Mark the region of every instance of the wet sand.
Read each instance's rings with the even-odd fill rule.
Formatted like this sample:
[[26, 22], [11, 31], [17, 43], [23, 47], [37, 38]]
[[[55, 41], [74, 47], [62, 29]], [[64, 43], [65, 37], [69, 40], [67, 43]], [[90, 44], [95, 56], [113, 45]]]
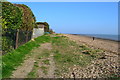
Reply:
[[83, 43], [93, 47], [101, 49], [107, 51], [115, 53], [118, 53], [120, 51], [120, 47], [118, 45], [120, 42], [115, 41], [111, 40], [109, 40], [98, 38], [94, 38], [94, 39], [93, 41], [93, 37], [91, 37], [80, 35], [67, 34], [63, 34], [63, 35], [69, 37], [71, 40], [75, 41], [79, 44], [83, 44]]

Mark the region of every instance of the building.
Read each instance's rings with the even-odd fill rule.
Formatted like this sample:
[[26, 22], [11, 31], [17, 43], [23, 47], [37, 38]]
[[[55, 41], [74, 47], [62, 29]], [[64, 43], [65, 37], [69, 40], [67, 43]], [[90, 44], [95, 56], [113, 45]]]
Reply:
[[36, 38], [40, 36], [44, 35], [45, 29], [45, 25], [39, 22], [40, 23], [36, 23], [36, 27], [33, 29], [33, 33], [32, 38]]

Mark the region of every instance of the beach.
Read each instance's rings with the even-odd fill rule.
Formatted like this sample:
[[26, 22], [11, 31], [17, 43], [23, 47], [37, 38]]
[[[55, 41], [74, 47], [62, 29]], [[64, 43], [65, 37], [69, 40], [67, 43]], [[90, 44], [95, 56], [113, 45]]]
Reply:
[[104, 79], [111, 80], [120, 80], [120, 62], [119, 58], [120, 52], [120, 44], [118, 26], [118, 3], [112, 3], [100, 1], [87, 2], [71, 1], [60, 1], [54, 2], [50, 1], [46, 3], [41, 3], [41, 1], [34, 1], [30, 0], [26, 2], [19, 2], [21, 1], [14, 2], [11, 0], [1, 0], [2, 20], [2, 27], [0, 41], [2, 44], [0, 54], [1, 54], [0, 59], [1, 60], [0, 69], [1, 72], [0, 79], [28, 79], [40, 79], [45, 80], [43, 79], [52, 80], [80, 80], [86, 78], [93, 80], [95, 77], [98, 80]]
[[[12, 78], [77, 78], [116, 78], [120, 76], [119, 73], [119, 65], [118, 58], [119, 58], [117, 50], [117, 42], [113, 41], [98, 39], [95, 38], [94, 41], [92, 38], [84, 36], [73, 35], [69, 34], [51, 34], [47, 35], [44, 35], [37, 38], [29, 42], [29, 45], [23, 45], [22, 48], [20, 46], [18, 49], [23, 52], [18, 52], [20, 53], [24, 53], [23, 55], [26, 57], [23, 59], [23, 63], [17, 67], [11, 66], [15, 68], [15, 70], [9, 69], [5, 66], [4, 71], [6, 70], [8, 71], [4, 72], [4, 76], [8, 76], [5, 74], [9, 72], [10, 74], [8, 77], [10, 76]], [[3, 56], [4, 63], [8, 66], [10, 65], [6, 63], [7, 62], [16, 64], [20, 63], [15, 61], [19, 61], [20, 58], [14, 57], [17, 56], [22, 56], [20, 55], [22, 54], [17, 54], [14, 52], [11, 56], [17, 60], [12, 62], [9, 60], [9, 55], [8, 58], [4, 57]], [[26, 56], [25, 54], [23, 51], [25, 51], [27, 52]], [[33, 48], [31, 48], [31, 46], [36, 46]], [[11, 71], [13, 72], [10, 73], [10, 70]], [[107, 48], [105, 47], [110, 46]], [[30, 48], [31, 50], [28, 49]]]
[[[62, 34], [67, 37], [71, 40], [76, 42], [77, 44], [82, 45], [86, 45], [90, 47], [91, 48], [96, 49], [100, 49], [104, 51], [99, 54], [102, 56], [104, 57], [102, 57], [92, 61], [90, 65], [86, 67], [82, 68], [76, 66], [70, 70], [72, 71], [70, 72], [74, 72], [74, 73], [77, 79], [78, 78], [89, 78], [93, 77], [94, 78], [98, 77], [99, 79], [104, 73], [104, 77], [109, 75], [109, 77], [112, 76], [110, 77], [115, 77], [112, 75], [115, 75], [120, 76], [119, 73], [119, 58], [118, 54], [119, 56], [118, 52], [119, 54], [118, 50], [119, 51], [118, 49], [119, 45], [118, 47], [118, 43], [117, 41], [107, 40], [95, 38], [94, 41], [92, 37], [78, 35], [66, 34]], [[70, 78], [70, 74], [66, 74], [67, 78], [69, 76]]]
[[118, 52], [120, 49], [119, 47], [118, 49], [119, 45], [118, 47], [119, 42], [113, 40], [109, 40], [98, 38], [94, 38], [94, 39], [93, 41], [93, 37], [91, 37], [80, 35], [64, 34], [64, 36], [66, 36], [70, 38], [71, 40], [75, 41], [79, 44], [83, 43], [89, 45], [89, 46], [97, 48], [102, 49], [109, 52], [118, 53]]

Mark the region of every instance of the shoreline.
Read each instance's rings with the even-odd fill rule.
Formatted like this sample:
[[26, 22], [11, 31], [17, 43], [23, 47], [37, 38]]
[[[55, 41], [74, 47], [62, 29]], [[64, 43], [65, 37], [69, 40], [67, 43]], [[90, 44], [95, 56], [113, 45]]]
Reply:
[[[120, 42], [120, 40], [116, 40], [104, 38], [94, 37], [96, 39], [107, 40], [111, 41]], [[72, 35], [81, 36], [93, 38], [92, 36], [87, 35], [75, 34], [70, 34]]]
[[72, 40], [78, 43], [79, 44], [86, 44], [90, 46], [95, 48], [102, 49], [102, 50], [114, 53], [117, 53], [117, 55], [120, 50], [118, 43], [119, 45], [119, 41], [116, 41], [107, 39], [97, 38], [95, 37], [94, 41], [93, 38], [93, 37], [81, 35], [71, 34], [62, 34], [64, 35], [71, 39]]

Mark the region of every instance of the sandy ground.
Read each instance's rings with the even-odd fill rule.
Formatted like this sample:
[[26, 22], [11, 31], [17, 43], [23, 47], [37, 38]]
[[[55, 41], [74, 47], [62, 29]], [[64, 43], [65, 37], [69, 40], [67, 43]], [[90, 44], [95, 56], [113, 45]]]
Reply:
[[[106, 40], [95, 38], [94, 41], [92, 37], [83, 36], [79, 35], [81, 36], [77, 35], [65, 34], [62, 35], [69, 37], [70, 39], [75, 41], [79, 44], [82, 44], [80, 43], [84, 44], [83, 43], [89, 45], [89, 46], [93, 46], [93, 47], [102, 49], [106, 51], [117, 53], [118, 53], [118, 42], [116, 41]], [[120, 47], [119, 50], [120, 52]]]

